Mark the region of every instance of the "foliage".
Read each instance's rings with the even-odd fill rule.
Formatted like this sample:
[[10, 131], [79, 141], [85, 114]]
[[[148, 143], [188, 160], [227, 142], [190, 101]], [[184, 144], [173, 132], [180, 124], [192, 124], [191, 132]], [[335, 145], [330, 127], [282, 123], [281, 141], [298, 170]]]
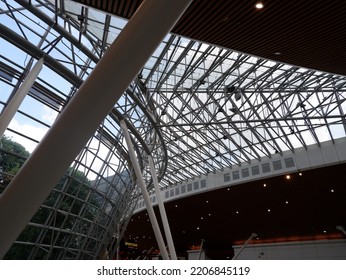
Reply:
[[[66, 242], [71, 242], [72, 235], [66, 232], [75, 230], [81, 233], [87, 233], [91, 223], [95, 218], [97, 211], [102, 201], [93, 190], [90, 182], [83, 172], [69, 168], [31, 220], [31, 223], [36, 224], [50, 226], [50, 229], [45, 229], [32, 225], [28, 225], [16, 240], [30, 244], [34, 244], [38, 242], [41, 244], [48, 244], [55, 243], [55, 245], [63, 247]], [[13, 177], [18, 171], [23, 164], [26, 158], [30, 155], [23, 146], [7, 137], [3, 137], [0, 141], [0, 172], [2, 188], [5, 189]], [[33, 247], [30, 245], [15, 243], [6, 255], [5, 259], [27, 259]]]
[[22, 145], [12, 140], [8, 136], [3, 136], [0, 140], [0, 183], [1, 189], [5, 188], [11, 180], [12, 178], [18, 171], [23, 164], [25, 160], [30, 154]]

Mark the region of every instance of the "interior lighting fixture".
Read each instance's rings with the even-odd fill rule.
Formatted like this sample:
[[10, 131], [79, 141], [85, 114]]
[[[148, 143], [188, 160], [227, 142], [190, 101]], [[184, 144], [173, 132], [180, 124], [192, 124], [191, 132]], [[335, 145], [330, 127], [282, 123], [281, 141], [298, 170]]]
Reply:
[[263, 9], [264, 6], [262, 2], [259, 2], [255, 4], [256, 9]]
[[268, 209], [268, 212], [271, 212], [271, 209]]
[[234, 85], [230, 85], [225, 87], [227, 93], [233, 93], [235, 90], [236, 89]]
[[267, 184], [265, 183], [264, 182], [263, 187], [267, 187]]
[[297, 175], [302, 176], [302, 172], [298, 172], [300, 173]]
[[236, 101], [239, 101], [244, 93], [244, 90], [242, 89], [237, 89], [234, 94], [234, 97]]
[[290, 175], [286, 175], [286, 179], [288, 180], [292, 178], [291, 177]]
[[334, 193], [334, 189], [331, 189], [331, 192]]

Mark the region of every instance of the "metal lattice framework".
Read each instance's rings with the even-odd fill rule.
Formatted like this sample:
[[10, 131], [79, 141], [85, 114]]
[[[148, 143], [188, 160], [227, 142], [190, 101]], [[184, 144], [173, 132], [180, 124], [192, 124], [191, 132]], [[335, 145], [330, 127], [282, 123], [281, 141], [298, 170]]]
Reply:
[[[162, 142], [163, 138], [154, 125], [156, 121], [156, 113], [148, 113], [149, 104], [142, 98], [143, 84], [138, 80], [133, 82], [75, 160], [67, 172], [21, 234], [8, 254], [8, 258], [47, 259], [92, 259], [100, 257], [106, 249], [115, 248], [118, 244], [130, 218], [139, 195], [135, 182], [136, 180], [118, 120], [125, 117], [128, 126], [133, 135], [133, 139], [147, 185], [151, 186], [151, 178], [148, 174], [146, 156], [150, 154], [154, 157], [159, 177], [162, 177], [167, 164], [167, 155]], [[60, 15], [49, 2], [40, 2], [29, 4], [24, 1], [1, 1], [1, 20], [0, 29], [2, 49], [8, 49], [9, 53], [0, 57], [0, 69], [2, 93], [0, 98], [1, 108], [5, 107], [11, 99], [37, 59], [44, 56], [45, 65], [34, 85], [6, 131], [5, 135], [12, 138], [31, 151], [38, 143], [98, 61], [105, 50], [105, 46], [90, 34], [79, 34], [79, 23], [69, 18], [64, 14]], [[16, 156], [21, 161], [26, 160], [2, 148], [2, 156]], [[6, 182], [2, 181], [1, 192], [6, 188]], [[2, 177], [15, 175], [2, 172]], [[65, 148], [60, 147], [62, 154]]]
[[[152, 153], [161, 179], [160, 184], [164, 188], [198, 176], [267, 157], [310, 145], [346, 136], [345, 119], [346, 77], [334, 75], [274, 62], [169, 34], [163, 41], [79, 155], [22, 235], [18, 239], [12, 248], [23, 251], [22, 258], [59, 258], [90, 259], [97, 258], [105, 248], [115, 247], [121, 238], [138, 198], [134, 175], [119, 124], [119, 118], [125, 118], [131, 131], [144, 176], [149, 187], [151, 182], [146, 156]], [[16, 91], [35, 61], [43, 56], [46, 64], [5, 134], [28, 147], [34, 148], [86, 78], [126, 23], [124, 20], [92, 10], [71, 1], [18, 1], [0, 1], [0, 47], [9, 53], [0, 53], [0, 111], [4, 108]]]

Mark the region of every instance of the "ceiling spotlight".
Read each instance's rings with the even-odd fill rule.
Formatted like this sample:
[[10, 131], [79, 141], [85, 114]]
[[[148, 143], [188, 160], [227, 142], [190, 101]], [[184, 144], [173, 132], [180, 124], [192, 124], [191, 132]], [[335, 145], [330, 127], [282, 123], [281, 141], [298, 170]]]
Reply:
[[233, 111], [231, 112], [235, 113], [237, 112], [237, 108], [233, 107], [229, 109], [231, 110], [229, 111]]
[[236, 87], [233, 85], [229, 85], [225, 87], [227, 93], [233, 93], [235, 91]]
[[257, 2], [255, 6], [256, 8], [257, 9], [262, 9], [264, 6], [262, 2], [258, 2], [258, 4]]
[[240, 100], [242, 95], [240, 91], [237, 91], [234, 96], [235, 100], [238, 101]]
[[291, 177], [290, 175], [286, 175], [286, 179], [288, 180], [292, 178]]

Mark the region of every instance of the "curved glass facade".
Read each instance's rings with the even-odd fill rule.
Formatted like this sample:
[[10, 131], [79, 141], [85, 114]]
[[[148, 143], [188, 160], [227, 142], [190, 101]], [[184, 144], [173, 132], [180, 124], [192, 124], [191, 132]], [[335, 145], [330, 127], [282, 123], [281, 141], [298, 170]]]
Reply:
[[[270, 61], [184, 38], [169, 33], [89, 141], [7, 254], [7, 258], [40, 259], [92, 259], [101, 258], [107, 249], [113, 256], [131, 216], [139, 195], [126, 144], [119, 125], [119, 119], [124, 117], [131, 132], [144, 177], [150, 189], [151, 179], [147, 159], [148, 153], [153, 155], [160, 180], [160, 187], [164, 188], [204, 174], [266, 157], [303, 147], [345, 137], [346, 85], [345, 77]], [[0, 55], [0, 111], [5, 108], [39, 58], [43, 57], [45, 62], [38, 77], [6, 131], [0, 149], [2, 159], [16, 158], [19, 167], [28, 155], [20, 155], [5, 145], [5, 140], [10, 140], [21, 144], [29, 153], [33, 151], [79, 87], [88, 76], [104, 53], [126, 24], [124, 20], [89, 9], [71, 1], [59, 1], [59, 7], [54, 6], [55, 1], [0, 1], [0, 47], [3, 51]], [[1, 193], [17, 170], [7, 170], [1, 167]], [[65, 147], [51, 147], [63, 153]]]
[[[119, 124], [119, 117], [125, 116], [129, 129], [133, 131], [133, 139], [144, 176], [149, 187], [150, 181], [145, 165], [145, 154], [152, 154], [161, 178], [166, 167], [167, 158], [161, 136], [155, 128], [155, 113], [148, 114], [151, 107], [143, 96], [143, 83], [136, 79], [131, 85], [83, 149], [7, 254], [6, 258], [25, 259], [93, 259], [102, 257], [105, 251], [116, 247], [125, 229], [138, 197], [132, 168]], [[12, 1], [2, 1], [1, 6], [1, 49], [8, 51], [0, 56], [1, 109], [8, 105], [36, 61], [37, 53], [44, 58], [44, 65], [37, 79], [10, 124], [1, 143], [1, 160], [12, 159], [20, 166], [44, 136], [56, 118], [93, 68], [104, 51], [106, 46], [91, 38], [92, 34], [79, 34], [79, 23], [67, 17], [56, 17], [54, 8], [49, 2], [33, 4], [28, 10]], [[1, 192], [5, 190], [7, 185], [17, 170], [1, 168], [2, 176]], [[20, 144], [29, 152], [20, 156], [12, 146], [11, 142]], [[56, 19], [60, 25], [51, 27]], [[55, 147], [63, 153], [65, 147]]]

